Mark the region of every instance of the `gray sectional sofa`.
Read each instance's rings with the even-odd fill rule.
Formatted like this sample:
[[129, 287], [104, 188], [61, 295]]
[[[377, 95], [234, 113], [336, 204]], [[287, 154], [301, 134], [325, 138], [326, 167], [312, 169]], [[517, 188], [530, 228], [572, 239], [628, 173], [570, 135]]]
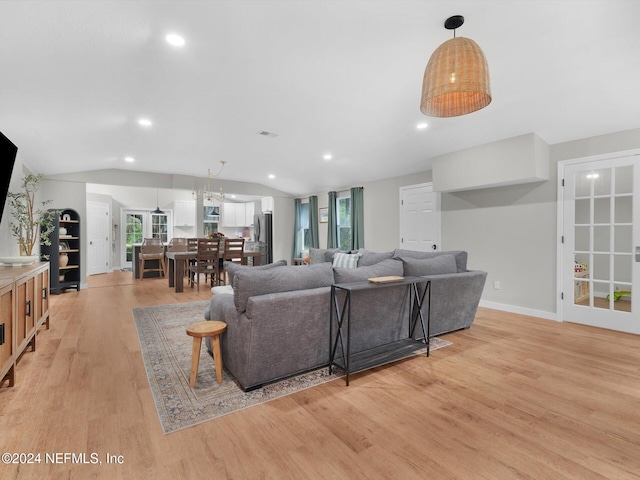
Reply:
[[[299, 266], [269, 265], [261, 268], [229, 266], [233, 280], [233, 294], [214, 294], [205, 312], [205, 319], [225, 321], [227, 329], [222, 338], [223, 361], [226, 369], [235, 377], [243, 389], [249, 390], [281, 378], [328, 364], [330, 344], [329, 334], [330, 288], [332, 284], [365, 280], [372, 277], [393, 275], [406, 276], [427, 276], [431, 281], [431, 336], [437, 335], [472, 326], [486, 278], [486, 272], [467, 270], [467, 253], [463, 251], [441, 252], [421, 252], [405, 250], [381, 253], [358, 251], [357, 268], [333, 267], [330, 251], [312, 252], [312, 264]], [[396, 286], [374, 291], [359, 292], [352, 297], [352, 327], [359, 335], [352, 335], [351, 352], [354, 353], [409, 337], [409, 318], [405, 286]]]

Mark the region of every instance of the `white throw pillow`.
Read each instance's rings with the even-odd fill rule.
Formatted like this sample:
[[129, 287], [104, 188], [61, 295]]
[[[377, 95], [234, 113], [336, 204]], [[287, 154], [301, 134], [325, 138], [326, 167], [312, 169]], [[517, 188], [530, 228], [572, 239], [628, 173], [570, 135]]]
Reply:
[[334, 254], [332, 266], [342, 268], [357, 268], [358, 261], [361, 255], [360, 253], [352, 254], [348, 254], [339, 252]]

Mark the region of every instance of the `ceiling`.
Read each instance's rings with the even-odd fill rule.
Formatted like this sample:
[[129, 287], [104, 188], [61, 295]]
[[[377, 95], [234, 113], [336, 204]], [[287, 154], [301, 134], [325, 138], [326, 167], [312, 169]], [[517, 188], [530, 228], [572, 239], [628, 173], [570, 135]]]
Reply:
[[[45, 175], [115, 168], [206, 177], [208, 167], [217, 172], [221, 159], [228, 162], [220, 178], [256, 182], [299, 196], [380, 179], [429, 170], [433, 156], [534, 131], [550, 144], [640, 127], [640, 54], [636, 51], [640, 43], [640, 1], [627, 1], [349, 1], [4, 1], [0, 1], [0, 130], [16, 143], [25, 162]], [[454, 14], [464, 15], [466, 21], [456, 34], [474, 39], [485, 52], [490, 68], [493, 101], [486, 109], [461, 117], [442, 119], [425, 117], [419, 110], [423, 71], [433, 50], [452, 35], [442, 27], [445, 19]], [[171, 47], [164, 39], [172, 31], [187, 39], [184, 48]], [[136, 121], [145, 116], [155, 122], [151, 128], [142, 128]], [[419, 131], [415, 125], [425, 120], [429, 127]], [[276, 137], [259, 135], [261, 131], [276, 133]], [[125, 156], [135, 157], [135, 163], [124, 162]]]

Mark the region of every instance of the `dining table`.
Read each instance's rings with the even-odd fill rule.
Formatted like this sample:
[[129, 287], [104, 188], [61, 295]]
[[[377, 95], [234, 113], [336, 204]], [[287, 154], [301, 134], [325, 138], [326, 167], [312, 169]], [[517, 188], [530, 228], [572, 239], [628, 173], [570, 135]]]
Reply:
[[[197, 258], [197, 251], [167, 251], [166, 255], [168, 267], [168, 286], [174, 288], [176, 293], [180, 293], [184, 291], [184, 281], [185, 271], [184, 267], [186, 262], [192, 261]], [[257, 266], [261, 264], [261, 256], [259, 251], [244, 251], [242, 258], [242, 265], [248, 265], [248, 260], [252, 258], [252, 265]]]

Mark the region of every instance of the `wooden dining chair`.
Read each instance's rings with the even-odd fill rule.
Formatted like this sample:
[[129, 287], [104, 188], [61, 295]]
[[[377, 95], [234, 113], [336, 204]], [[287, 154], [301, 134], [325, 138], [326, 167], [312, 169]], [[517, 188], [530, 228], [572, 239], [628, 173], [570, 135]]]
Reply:
[[220, 268], [219, 264], [220, 258], [220, 248], [219, 239], [213, 239], [204, 238], [198, 239], [196, 260], [195, 263], [189, 266], [189, 283], [192, 289], [194, 282], [197, 286], [197, 291], [199, 291], [200, 279], [200, 274], [205, 274], [205, 282], [209, 276], [211, 287], [213, 287], [215, 282], [219, 282], [220, 272]]
[[[243, 257], [244, 251], [244, 246], [245, 238], [225, 238], [224, 255], [224, 261], [231, 261], [236, 264], [242, 264]], [[226, 286], [226, 271], [224, 267], [224, 262], [223, 263], [221, 272], [220, 277]]]
[[[140, 280], [143, 280], [145, 272], [158, 272], [165, 276], [166, 276], [166, 266], [164, 254], [164, 247], [161, 240], [157, 238], [145, 238], [142, 243], [139, 255], [139, 276]], [[158, 261], [158, 266], [147, 267], [147, 261]]]
[[183, 252], [188, 251], [188, 239], [180, 237], [175, 237], [171, 239], [167, 248], [167, 252]]
[[[188, 251], [188, 239], [185, 237], [175, 237], [170, 240], [167, 250], [169, 252], [184, 252]], [[188, 260], [184, 260], [184, 268], [185, 276], [188, 272], [189, 263]]]

